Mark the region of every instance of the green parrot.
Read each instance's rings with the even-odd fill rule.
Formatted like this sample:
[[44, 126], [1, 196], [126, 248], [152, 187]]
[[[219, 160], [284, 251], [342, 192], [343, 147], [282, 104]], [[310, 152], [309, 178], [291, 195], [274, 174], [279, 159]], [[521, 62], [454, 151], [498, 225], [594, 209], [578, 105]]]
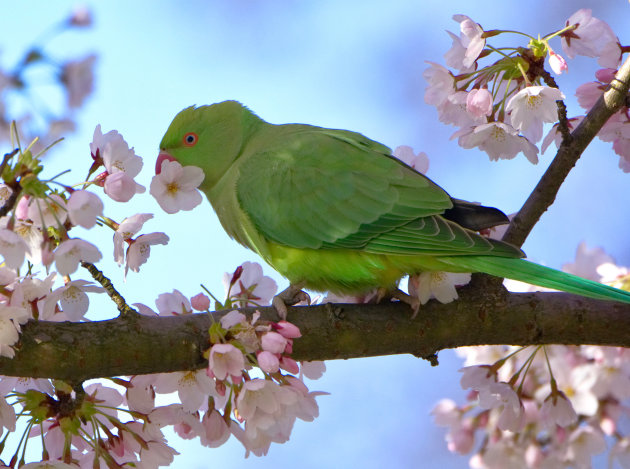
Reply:
[[480, 272], [594, 298], [630, 303], [630, 293], [523, 260], [524, 252], [510, 244], [481, 236], [477, 231], [509, 221], [499, 210], [454, 199], [427, 177], [396, 159], [389, 148], [358, 133], [298, 124], [275, 125], [266, 122], [235, 100], [211, 105], [185, 108], [175, 117], [162, 139], [155, 171], [159, 173], [164, 159], [201, 167], [206, 176], [200, 187], [213, 207], [225, 231], [236, 241], [255, 252], [290, 282], [290, 287], [280, 296], [282, 303], [273, 302], [279, 312], [286, 314], [286, 306], [300, 297], [301, 289], [358, 295], [377, 288], [394, 291], [400, 278], [427, 271]]

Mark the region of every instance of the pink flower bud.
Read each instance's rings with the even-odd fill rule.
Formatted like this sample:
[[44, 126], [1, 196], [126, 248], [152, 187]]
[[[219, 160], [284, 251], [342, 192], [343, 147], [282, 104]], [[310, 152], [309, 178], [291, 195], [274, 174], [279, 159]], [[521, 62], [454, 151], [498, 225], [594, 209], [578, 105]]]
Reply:
[[549, 64], [553, 71], [558, 75], [566, 71], [568, 71], [568, 67], [567, 63], [563, 57], [553, 51], [550, 51]]
[[291, 323], [287, 321], [282, 320], [274, 325], [274, 329], [284, 337], [288, 339], [298, 338], [301, 337], [301, 333], [298, 327]]
[[205, 311], [209, 309], [210, 305], [210, 300], [204, 293], [200, 293], [190, 298], [191, 305], [195, 310], [200, 311]]
[[608, 68], [604, 68], [596, 71], [595, 74], [597, 80], [603, 83], [611, 83], [615, 76], [617, 72], [617, 70], [616, 69]]
[[257, 355], [258, 365], [263, 371], [267, 373], [274, 373], [280, 370], [279, 369], [280, 363], [278, 357], [274, 354], [268, 351], [262, 351]]
[[491, 115], [493, 108], [493, 98], [491, 93], [487, 89], [483, 88], [481, 89], [474, 89], [469, 92], [466, 98], [466, 111], [475, 117], [482, 117]]
[[275, 332], [267, 332], [263, 334], [261, 340], [262, 348], [264, 351], [268, 351], [272, 353], [280, 354], [284, 353], [287, 343], [287, 339], [280, 334]]
[[280, 367], [290, 373], [295, 374], [299, 373], [299, 366], [297, 362], [291, 358], [286, 356], [282, 356], [280, 359]]

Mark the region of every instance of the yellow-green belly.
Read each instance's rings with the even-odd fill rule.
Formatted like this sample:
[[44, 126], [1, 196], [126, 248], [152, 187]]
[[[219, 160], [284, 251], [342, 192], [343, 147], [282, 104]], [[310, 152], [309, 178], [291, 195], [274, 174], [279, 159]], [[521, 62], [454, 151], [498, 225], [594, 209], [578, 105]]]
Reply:
[[377, 287], [393, 287], [405, 275], [423, 271], [444, 270], [446, 266], [433, 256], [418, 256], [388, 255], [369, 253], [361, 251], [336, 249], [321, 250], [292, 248], [269, 242], [267, 262], [292, 283], [305, 282], [305, 288], [317, 291], [329, 291], [342, 294], [358, 294]]

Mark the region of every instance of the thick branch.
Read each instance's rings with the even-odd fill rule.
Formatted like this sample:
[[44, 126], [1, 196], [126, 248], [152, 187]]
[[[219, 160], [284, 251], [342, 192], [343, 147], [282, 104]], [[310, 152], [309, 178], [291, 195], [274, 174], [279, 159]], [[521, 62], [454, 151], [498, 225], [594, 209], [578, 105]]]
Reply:
[[563, 141], [554, 159], [521, 209], [512, 221], [502, 240], [521, 247], [533, 227], [542, 215], [554, 201], [560, 187], [583, 152], [609, 118], [626, 103], [630, 81], [630, 55], [617, 73], [609, 88], [599, 99], [580, 124], [573, 132], [570, 139]]
[[[460, 300], [444, 305], [433, 301], [424, 306], [414, 320], [407, 305], [396, 303], [377, 305], [325, 305], [289, 308], [289, 319], [299, 326], [304, 336], [294, 342], [294, 358], [301, 360], [322, 360], [408, 353], [416, 356], [429, 358], [442, 349], [470, 345], [495, 344], [598, 344], [630, 347], [630, 305], [595, 300], [563, 293], [489, 294], [476, 288], [464, 288]], [[196, 369], [206, 366], [201, 352], [209, 346], [207, 331], [211, 321], [216, 320], [226, 312], [215, 312], [212, 316], [205, 314], [171, 317], [154, 317], [140, 316], [131, 321], [121, 318], [101, 322], [75, 323], [29, 322], [24, 326], [15, 359], [0, 358], [0, 375], [58, 378], [72, 383], [91, 378]], [[276, 319], [275, 311], [270, 308], [258, 308], [267, 319]], [[253, 307], [241, 311], [252, 314]]]

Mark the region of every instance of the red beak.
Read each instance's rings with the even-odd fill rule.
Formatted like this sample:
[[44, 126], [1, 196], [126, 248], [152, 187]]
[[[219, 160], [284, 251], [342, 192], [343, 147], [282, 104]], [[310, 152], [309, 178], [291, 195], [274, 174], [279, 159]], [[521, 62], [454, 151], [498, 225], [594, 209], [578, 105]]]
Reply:
[[162, 163], [165, 161], [176, 161], [176, 159], [169, 154], [165, 152], [161, 151], [158, 156], [156, 162], [155, 172], [156, 174], [160, 174], [162, 167]]

